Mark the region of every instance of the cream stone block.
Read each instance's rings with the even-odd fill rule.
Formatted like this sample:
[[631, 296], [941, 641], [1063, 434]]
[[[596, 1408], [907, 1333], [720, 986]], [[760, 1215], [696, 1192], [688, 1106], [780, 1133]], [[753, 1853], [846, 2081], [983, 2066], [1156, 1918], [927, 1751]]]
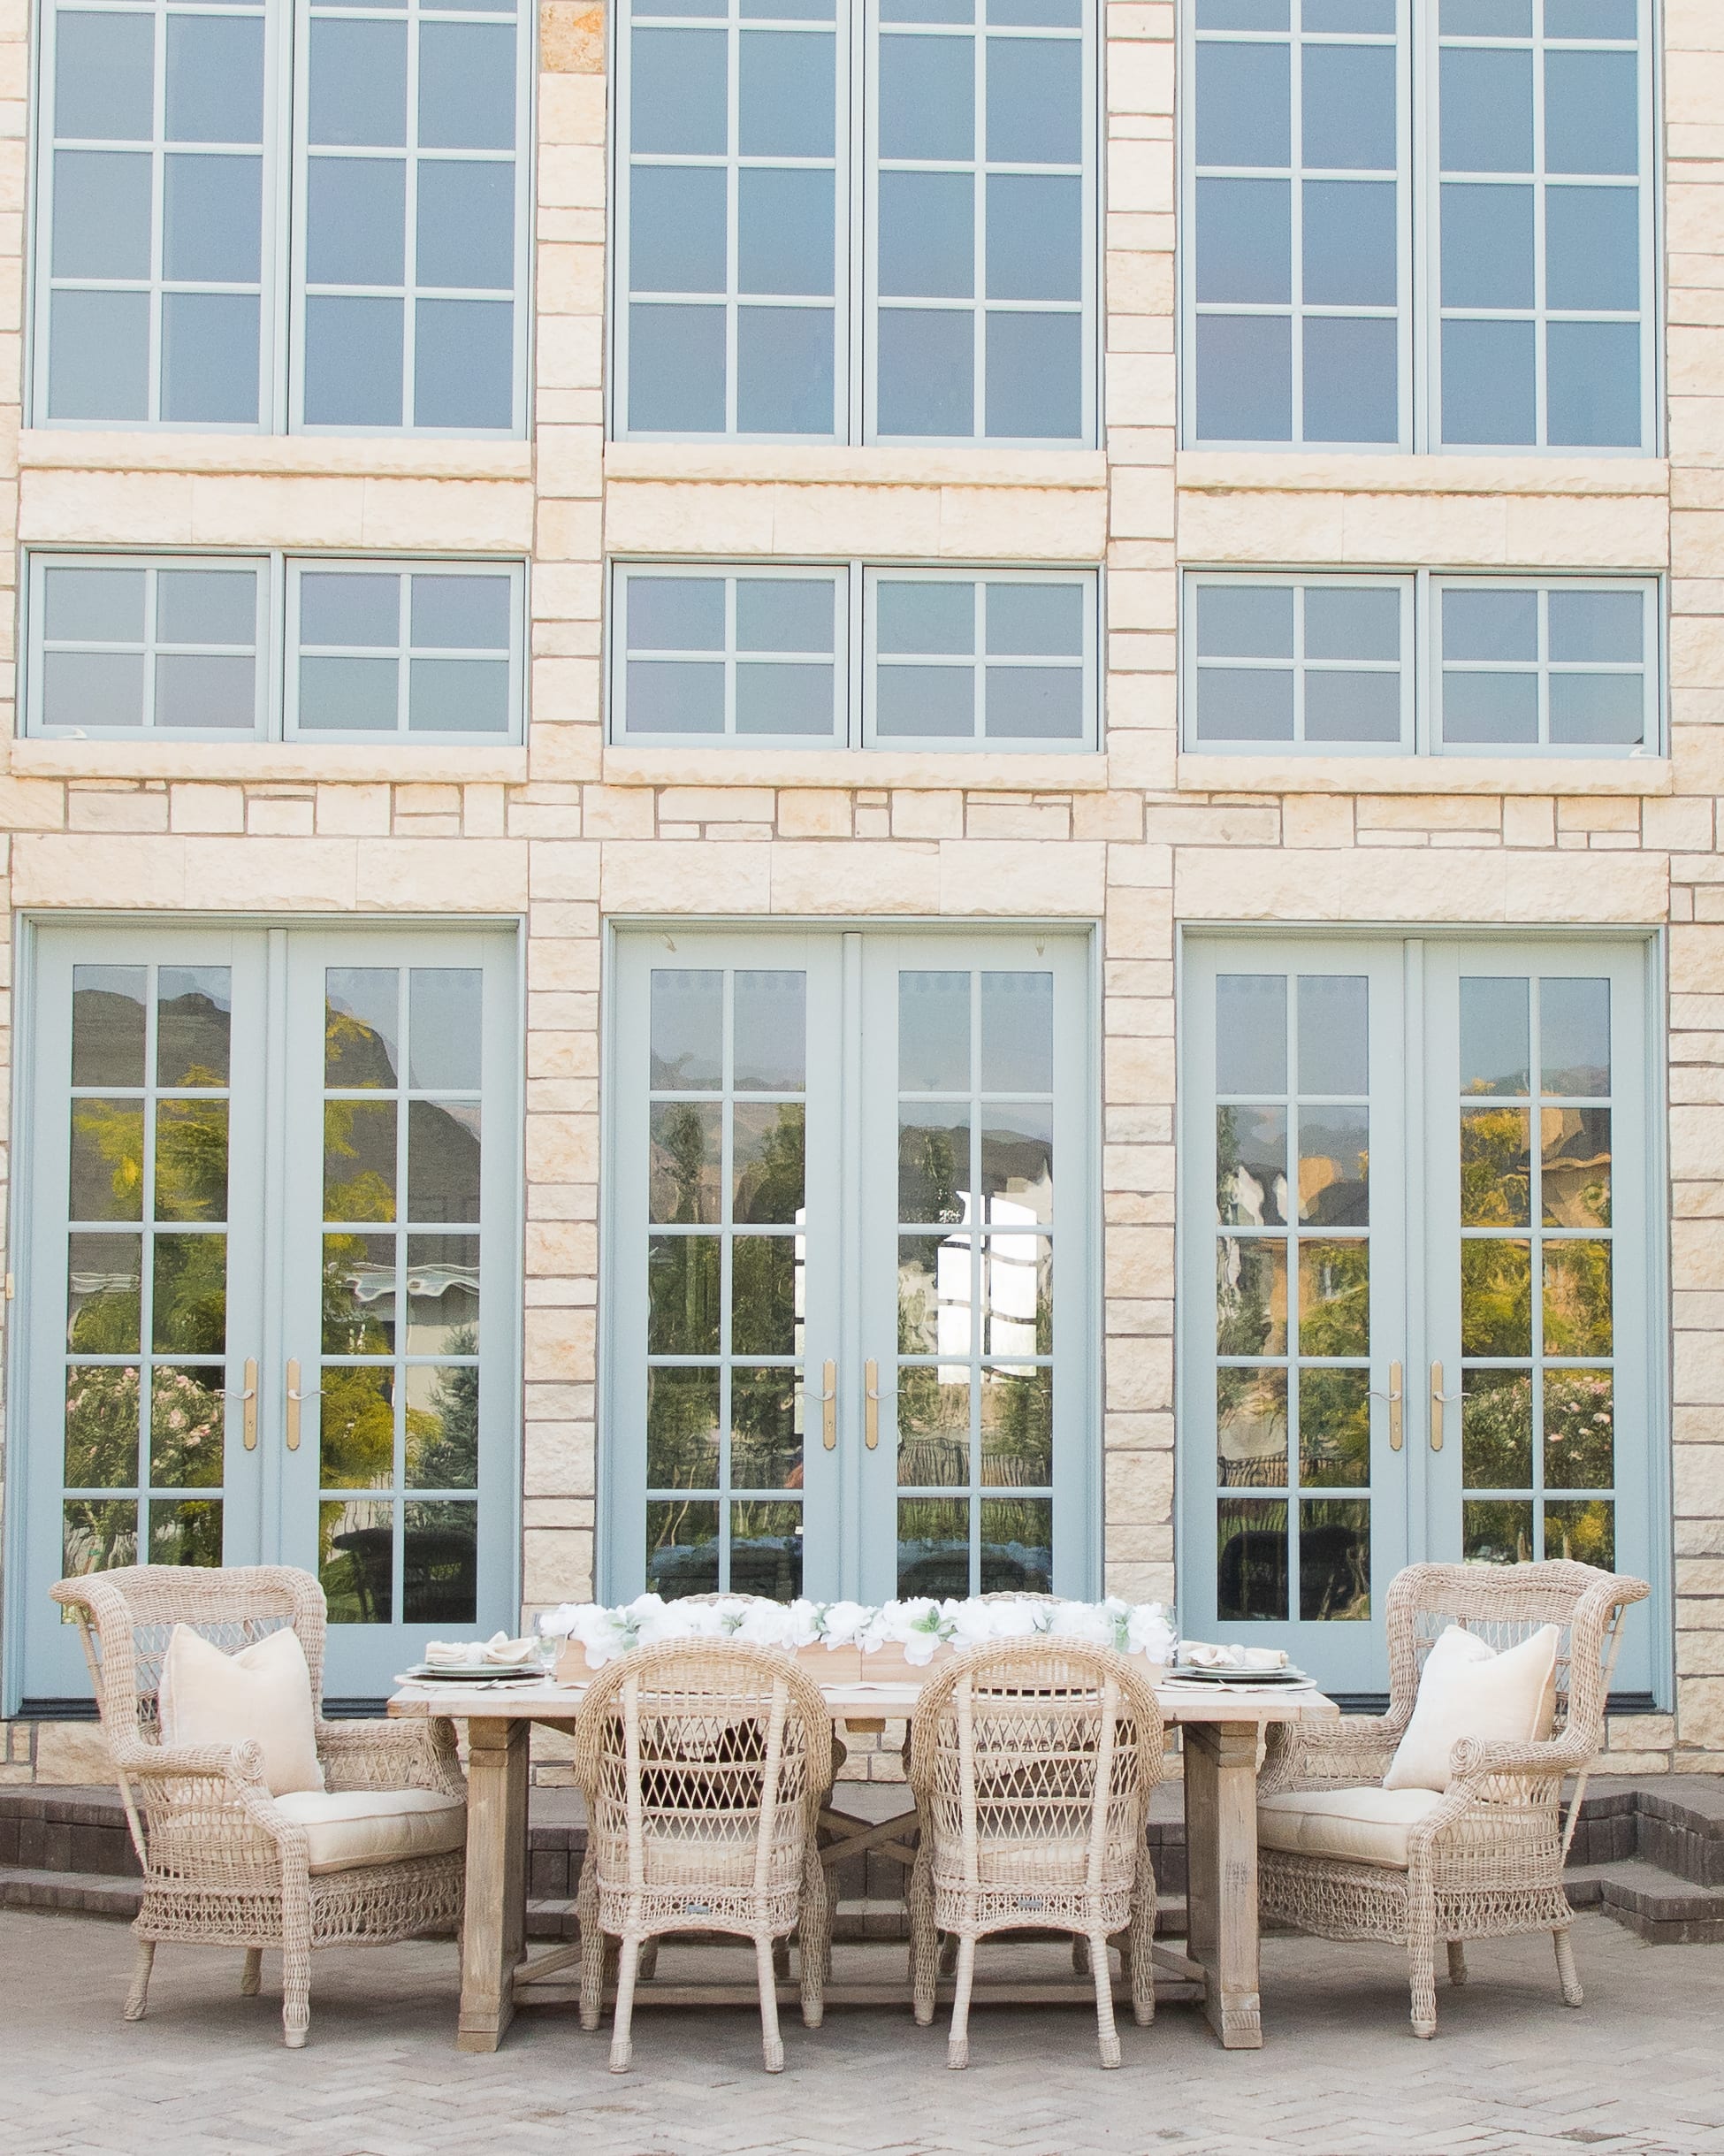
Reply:
[[1182, 514], [1177, 504], [1171, 471], [1163, 469], [1116, 466], [1112, 471], [1109, 518], [1109, 532], [1115, 539], [1172, 539], [1179, 530]]
[[[1108, 1411], [1164, 1411], [1171, 1407], [1173, 1366], [1171, 1342], [1166, 1338], [1111, 1338], [1106, 1349], [1104, 1380]], [[1105, 1514], [1110, 1522], [1117, 1517], [1110, 1500]], [[1156, 1456], [1130, 1455], [1123, 1456], [1151, 1458]], [[1153, 1513], [1136, 1517], [1160, 1517]]]
[[1328, 846], [1334, 847], [1348, 845], [1354, 837], [1354, 802], [1340, 796], [1313, 795], [1289, 799], [1282, 807], [1282, 832], [1284, 844], [1292, 847]]
[[133, 833], [164, 831], [168, 829], [168, 799], [165, 791], [111, 791], [74, 786], [67, 791], [67, 826], [72, 831], [107, 831]]
[[[1670, 982], [1673, 994], [1717, 995], [1724, 992], [1724, 926], [1711, 924], [1675, 925], [1669, 933]], [[1674, 1021], [1679, 1026], [1685, 1021], [1679, 1009]]]
[[524, 1146], [529, 1182], [568, 1183], [597, 1181], [599, 1167], [599, 1120], [595, 1115], [529, 1113], [524, 1120]]
[[659, 798], [659, 815], [666, 821], [700, 823], [713, 822], [771, 822], [774, 811], [774, 796], [769, 789], [667, 788]]
[[190, 544], [195, 537], [193, 479], [176, 473], [29, 470], [20, 476], [18, 513], [19, 539], [26, 543], [73, 545], [81, 543], [169, 546]]
[[170, 826], [174, 831], [233, 833], [245, 829], [246, 805], [242, 791], [233, 785], [185, 784], [173, 786], [170, 793]]
[[584, 1381], [592, 1378], [594, 1364], [595, 1319], [592, 1311], [558, 1307], [530, 1308], [523, 1313], [524, 1373], [529, 1381], [553, 1380]]
[[1657, 495], [1585, 499], [1568, 497], [1511, 497], [1505, 502], [1506, 529], [1503, 561], [1513, 567], [1590, 568], [1613, 570], [1661, 570], [1669, 563], [1670, 520], [1667, 501]]
[[1270, 493], [1213, 493], [1180, 486], [1178, 498], [1178, 531], [1182, 558], [1210, 565], [1296, 563], [1315, 568], [1347, 560], [1345, 497]]
[[[192, 481], [191, 539], [199, 545], [240, 547], [270, 546], [323, 547], [364, 546], [364, 503], [367, 481], [355, 478], [329, 478], [278, 474], [197, 475]], [[431, 482], [432, 493], [443, 483]]]
[[530, 846], [530, 888], [533, 901], [598, 901], [600, 892], [602, 851], [597, 843], [559, 841], [533, 843]]
[[940, 852], [932, 843], [888, 840], [882, 842], [776, 843], [770, 848], [771, 901], [774, 914], [850, 914], [881, 915], [934, 913], [940, 910]]
[[119, 891], [131, 909], [177, 908], [186, 910], [281, 907], [317, 912], [349, 909], [355, 902], [355, 868], [354, 842], [339, 839], [65, 834], [21, 837], [13, 845], [12, 896], [18, 906], [111, 907]]
[[392, 821], [392, 789], [385, 784], [327, 784], [318, 786], [316, 797], [316, 824], [320, 835], [373, 837], [388, 836]]
[[11, 831], [31, 830], [58, 830], [65, 822], [65, 789], [63, 784], [47, 780], [0, 776], [0, 828]]
[[782, 837], [791, 839], [849, 839], [852, 834], [851, 798], [848, 792], [836, 789], [785, 791], [776, 797], [777, 831]]
[[1362, 798], [1356, 806], [1359, 830], [1447, 830], [1469, 832], [1497, 831], [1500, 829], [1500, 804], [1494, 799], [1452, 799], [1434, 793], [1410, 797]]
[[597, 497], [603, 492], [604, 442], [602, 430], [593, 426], [549, 425], [540, 423], [536, 438], [536, 485], [539, 501], [559, 496]]
[[942, 841], [939, 849], [938, 911], [943, 915], [1100, 917], [1105, 902], [1105, 847], [1081, 842], [1003, 842], [965, 839]]
[[776, 848], [752, 845], [720, 848], [700, 842], [614, 840], [606, 842], [602, 852], [601, 903], [606, 914], [681, 914], [696, 917], [728, 912], [765, 914], [772, 911], [773, 886], [771, 858]]
[[597, 244], [551, 244], [541, 242], [536, 250], [537, 298], [540, 312], [549, 315], [602, 314], [605, 301], [604, 248]]
[[36, 1727], [35, 1773], [38, 1783], [63, 1786], [112, 1785], [116, 1770], [108, 1742], [99, 1724], [42, 1722]]
[[1142, 1226], [1115, 1225], [1107, 1230], [1104, 1246], [1104, 1291], [1109, 1297], [1171, 1297], [1175, 1292], [1175, 1245], [1171, 1229]]
[[1672, 1173], [1679, 1178], [1724, 1178], [1724, 1107], [1704, 1105], [1674, 1105], [1669, 1112], [1668, 1124]]
[[1590, 854], [1583, 877], [1561, 856], [1494, 850], [1407, 851], [1397, 854], [1390, 875], [1380, 853], [1314, 850], [1294, 852], [1257, 848], [1232, 850], [1182, 846], [1175, 864], [1175, 908], [1180, 919], [1331, 921], [1351, 924], [1369, 921], [1499, 921], [1519, 925], [1572, 923], [1657, 925], [1668, 910], [1666, 865], [1662, 857]]
[[1669, 627], [1671, 674], [1674, 687], [1716, 687], [1724, 684], [1724, 617], [1678, 614], [1672, 618]]
[[1160, 1037], [1116, 1035], [1107, 1040], [1104, 1060], [1104, 1085], [1109, 1103], [1158, 1101], [1171, 1102], [1176, 1097], [1174, 1049], [1171, 1040]]
[[[597, 390], [602, 388], [604, 357], [603, 324], [598, 317], [540, 316], [536, 325], [536, 381], [541, 394], [563, 390]], [[602, 190], [604, 167], [603, 153], [581, 151], [582, 169], [598, 172]]]
[[[1678, 1332], [1673, 1338], [1674, 1399], [1682, 1406], [1724, 1406], [1724, 1337], [1715, 1334]], [[1677, 1444], [1676, 1448], [1678, 1512], [1689, 1516], [1724, 1516], [1724, 1446]], [[1685, 1502], [1685, 1493], [1695, 1489], [1697, 1477], [1705, 1495], [1692, 1502]]]
[[[613, 554], [677, 554], [747, 557], [774, 551], [774, 489], [770, 484], [705, 484], [694, 481], [643, 482], [610, 479], [606, 491], [606, 535]], [[844, 552], [842, 544], [834, 543], [834, 551]]]
[[1158, 1452], [1110, 1452], [1104, 1460], [1105, 1518], [1109, 1524], [1159, 1524], [1170, 1521], [1172, 1515], [1172, 1460]]
[[251, 833], [283, 837], [311, 836], [315, 829], [314, 799], [254, 798], [246, 803], [246, 830]]
[[[1107, 497], [1096, 489], [1013, 491], [995, 488], [966, 488], [947, 485], [939, 492], [937, 556], [945, 560], [1088, 563], [1101, 560], [1109, 537]], [[893, 550], [901, 556], [906, 551], [901, 539]]]
[[904, 839], [960, 837], [964, 833], [965, 805], [963, 793], [954, 791], [896, 791], [891, 797], [891, 828], [894, 837]]
[[518, 914], [525, 910], [528, 898], [527, 848], [521, 841], [393, 838], [356, 846], [356, 904], [389, 910], [422, 910], [429, 913]]
[[1642, 836], [1646, 845], [1677, 852], [1710, 850], [1713, 842], [1713, 804], [1710, 799], [1675, 798], [1644, 801], [1641, 814]]
[[648, 838], [655, 830], [655, 797], [645, 790], [594, 786], [584, 789], [582, 803], [584, 836], [598, 838]]

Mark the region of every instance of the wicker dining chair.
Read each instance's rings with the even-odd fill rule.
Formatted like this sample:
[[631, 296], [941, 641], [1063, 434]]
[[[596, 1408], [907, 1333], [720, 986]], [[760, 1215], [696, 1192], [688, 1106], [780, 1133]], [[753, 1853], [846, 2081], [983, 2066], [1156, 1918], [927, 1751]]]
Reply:
[[967, 2066], [969, 2011], [977, 1940], [997, 1932], [1034, 1930], [1071, 1932], [1088, 1947], [1102, 2067], [1120, 2064], [1108, 1943], [1122, 1932], [1136, 2022], [1147, 2027], [1154, 2018], [1153, 1948], [1156, 1890], [1146, 1830], [1149, 1800], [1163, 1770], [1163, 1723], [1152, 1690], [1125, 1658], [1109, 1648], [1045, 1636], [1002, 1641], [963, 1651], [926, 1685], [914, 1713], [910, 1770], [920, 1832], [909, 1889], [914, 2017], [924, 2027], [934, 2020], [942, 1932], [958, 1942], [948, 2067]]
[[786, 1652], [731, 1640], [675, 1640], [637, 1649], [606, 1666], [588, 1686], [576, 1723], [574, 1768], [587, 1808], [587, 1847], [576, 1896], [582, 1948], [581, 2025], [591, 2031], [599, 2025], [609, 1938], [620, 1940], [610, 2070], [622, 2073], [630, 2065], [632, 2007], [644, 1947], [666, 1933], [714, 1930], [750, 1939], [755, 1944], [765, 2070], [782, 2072], [785, 2058], [778, 2024], [774, 1943], [798, 1932], [802, 2019], [811, 2029], [820, 2025], [830, 1920], [829, 1894], [815, 1836], [820, 1802], [831, 1782], [831, 1723], [820, 1689]]
[[[1549, 1930], [1565, 2003], [1583, 2003], [1569, 1936], [1571, 1915], [1561, 1877], [1591, 1765], [1604, 1741], [1606, 1704], [1626, 1608], [1648, 1596], [1648, 1583], [1564, 1560], [1504, 1568], [1483, 1563], [1415, 1565], [1398, 1575], [1385, 1597], [1392, 1701], [1386, 1715], [1286, 1724], [1271, 1730], [1259, 1793], [1261, 1915], [1329, 1940], [1376, 1940], [1405, 1946], [1410, 1961], [1412, 2033], [1426, 2039], [1436, 2034], [1435, 1940], [1446, 1940], [1450, 1983], [1466, 1982], [1465, 1941]], [[1380, 1784], [1411, 1717], [1424, 1658], [1450, 1625], [1470, 1631], [1500, 1653], [1548, 1625], [1558, 1627], [1555, 1728], [1550, 1739], [1517, 1746], [1463, 1739], [1453, 1747], [1448, 1787], [1406, 1831], [1406, 1860], [1369, 1862], [1261, 1846], [1277, 1824], [1276, 1799], [1317, 1791], [1382, 1794]], [[1562, 1785], [1575, 1778], [1565, 1814]]]
[[326, 1603], [312, 1576], [289, 1567], [218, 1568], [152, 1566], [118, 1569], [61, 1580], [50, 1593], [77, 1619], [143, 1882], [133, 1980], [123, 2013], [128, 2021], [143, 2018], [156, 1947], [159, 1942], [244, 1948], [241, 1994], [258, 1993], [263, 1948], [282, 1949], [285, 2044], [302, 2047], [309, 2022], [309, 1953], [324, 1946], [385, 1944], [461, 1927], [465, 1870], [462, 1848], [315, 1873], [306, 1825], [281, 1810], [265, 1783], [257, 1745], [170, 1748], [161, 1742], [156, 1701], [164, 1660], [175, 1626], [184, 1624], [223, 1651], [234, 1652], [286, 1626], [297, 1632], [309, 1671], [317, 1746], [329, 1793], [426, 1791], [464, 1806], [465, 1785], [446, 1722], [325, 1721], [321, 1715]]

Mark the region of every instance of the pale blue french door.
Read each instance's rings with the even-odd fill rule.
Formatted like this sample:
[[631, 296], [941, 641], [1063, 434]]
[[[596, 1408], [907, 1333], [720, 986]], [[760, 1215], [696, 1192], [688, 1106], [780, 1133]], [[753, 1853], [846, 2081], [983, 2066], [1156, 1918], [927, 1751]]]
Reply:
[[[1396, 1571], [1420, 1558], [1506, 1563], [1557, 1555], [1659, 1578], [1652, 1521], [1660, 1402], [1650, 1351], [1657, 1310], [1652, 1110], [1647, 1085], [1649, 962], [1644, 944], [1411, 938], [1362, 940], [1194, 938], [1186, 955], [1181, 1135], [1180, 1617], [1188, 1635], [1256, 1638], [1282, 1646], [1331, 1690], [1371, 1694], [1387, 1687], [1382, 1598]], [[1656, 1644], [1650, 1625], [1630, 1626], [1615, 1680], [1620, 1693], [1652, 1691]]]
[[141, 1562], [206, 1565], [288, 1562], [319, 1573], [330, 1600], [329, 1695], [375, 1698], [427, 1632], [508, 1623], [515, 1594], [515, 962], [507, 935], [128, 926], [39, 929], [34, 939], [21, 1184], [23, 1321], [11, 1441], [9, 1702], [81, 1700], [88, 1688], [75, 1637], [46, 1597], [59, 1576]]
[[1093, 1339], [1088, 1332], [1092, 1163], [1086, 947], [1078, 938], [843, 931], [710, 932], [678, 929], [619, 936], [614, 973], [605, 1336], [607, 1345], [603, 1593], [734, 1591], [872, 1599], [1024, 1585], [1087, 1593], [1095, 1574]]

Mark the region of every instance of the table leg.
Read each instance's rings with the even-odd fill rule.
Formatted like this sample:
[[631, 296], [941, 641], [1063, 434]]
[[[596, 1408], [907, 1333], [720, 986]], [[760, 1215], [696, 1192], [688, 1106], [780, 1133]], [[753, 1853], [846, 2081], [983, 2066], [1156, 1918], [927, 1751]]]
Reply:
[[1205, 1972], [1205, 2015], [1224, 2048], [1254, 2048], [1262, 2045], [1255, 1805], [1258, 1732], [1255, 1724], [1193, 1724], [1184, 1726], [1184, 1777], [1188, 1874], [1188, 1954]]
[[497, 2050], [514, 2015], [514, 1970], [524, 1958], [529, 1723], [474, 1716], [469, 1722], [468, 1818], [465, 1903], [457, 2049], [486, 2053]]

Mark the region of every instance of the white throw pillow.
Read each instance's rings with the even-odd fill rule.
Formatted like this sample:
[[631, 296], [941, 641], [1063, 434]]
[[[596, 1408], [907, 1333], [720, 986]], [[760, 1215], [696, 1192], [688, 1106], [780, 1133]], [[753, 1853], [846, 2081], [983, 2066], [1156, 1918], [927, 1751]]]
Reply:
[[171, 1747], [228, 1748], [251, 1739], [263, 1750], [264, 1778], [271, 1795], [324, 1789], [324, 1771], [317, 1756], [309, 1672], [302, 1647], [293, 1629], [285, 1626], [231, 1655], [207, 1641], [188, 1625], [176, 1625], [164, 1657], [158, 1699], [162, 1742]]
[[1522, 1745], [1548, 1739], [1554, 1721], [1556, 1657], [1560, 1637], [1557, 1626], [1546, 1625], [1515, 1647], [1498, 1655], [1479, 1637], [1453, 1625], [1434, 1643], [1426, 1659], [1412, 1716], [1383, 1783], [1385, 1789], [1446, 1789], [1450, 1782], [1452, 1748], [1461, 1738]]

